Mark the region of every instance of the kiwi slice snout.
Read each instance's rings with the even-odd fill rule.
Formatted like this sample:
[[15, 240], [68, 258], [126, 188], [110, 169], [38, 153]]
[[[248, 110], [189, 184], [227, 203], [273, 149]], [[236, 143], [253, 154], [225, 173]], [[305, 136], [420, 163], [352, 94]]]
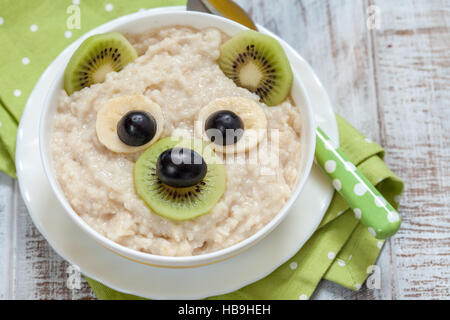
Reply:
[[278, 105], [286, 99], [290, 91], [293, 79], [293, 73], [288, 59], [282, 47], [277, 40], [271, 37], [252, 30], [247, 30], [239, 33], [224, 43], [220, 49], [219, 65], [225, 75], [233, 80], [238, 86], [243, 87], [258, 95], [264, 103], [270, 106]]
[[117, 32], [109, 32], [111, 33], [98, 34], [90, 37], [85, 40], [75, 52], [71, 58], [66, 68], [64, 76], [64, 87], [68, 95], [97, 83], [100, 83], [104, 81], [107, 73], [113, 71], [117, 72], [121, 70], [129, 63], [133, 61], [138, 57], [136, 51], [133, 47], [123, 35]]
[[[166, 218], [179, 221], [192, 219], [205, 214], [209, 213], [220, 199], [225, 191], [226, 185], [226, 172], [223, 163], [217, 156], [212, 149], [200, 140], [194, 139], [186, 139], [170, 137], [160, 140], [148, 148], [139, 158], [134, 167], [134, 180], [137, 193], [144, 202], [151, 208], [153, 212]], [[158, 160], [160, 156], [168, 150], [178, 148], [190, 149], [201, 155], [206, 163], [207, 171], [203, 178], [197, 183], [188, 187], [176, 187], [165, 184], [159, 177], [158, 172]]]

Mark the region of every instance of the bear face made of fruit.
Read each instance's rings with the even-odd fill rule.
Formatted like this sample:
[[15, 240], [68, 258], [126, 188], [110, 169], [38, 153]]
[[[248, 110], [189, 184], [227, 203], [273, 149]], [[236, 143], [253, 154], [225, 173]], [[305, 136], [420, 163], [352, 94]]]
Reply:
[[[267, 127], [267, 120], [264, 112], [255, 101], [240, 97], [226, 97], [213, 100], [200, 111], [196, 131], [202, 140], [170, 137], [160, 139], [164, 126], [164, 117], [160, 106], [143, 95], [138, 94], [117, 97], [109, 100], [98, 110], [96, 122], [96, 132], [99, 142], [112, 152], [126, 154], [142, 152], [134, 166], [133, 174], [136, 193], [148, 206], [155, 213], [171, 220], [188, 220], [209, 213], [224, 194], [226, 187], [226, 169], [219, 154], [240, 153], [247, 152], [258, 145], [266, 135]], [[277, 105], [286, 99], [289, 94], [293, 77], [289, 62], [281, 46], [275, 39], [254, 31], [242, 31], [221, 45], [218, 64], [226, 76], [233, 80], [236, 84], [258, 95], [262, 101], [269, 106]], [[119, 72], [129, 63], [133, 62], [137, 57], [136, 51], [123, 35], [117, 31], [93, 36], [85, 40], [73, 55], [66, 68], [64, 76], [64, 87], [68, 95], [97, 83], [103, 82], [108, 72]]]

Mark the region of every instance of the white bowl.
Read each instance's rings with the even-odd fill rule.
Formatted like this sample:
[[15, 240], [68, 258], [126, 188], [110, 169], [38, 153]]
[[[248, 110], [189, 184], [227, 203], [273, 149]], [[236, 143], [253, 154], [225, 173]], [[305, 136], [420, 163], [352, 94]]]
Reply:
[[[47, 178], [58, 200], [75, 223], [98, 243], [110, 251], [130, 260], [140, 263], [158, 267], [175, 268], [197, 267], [221, 261], [236, 255], [249, 248], [267, 235], [281, 222], [300, 193], [310, 172], [314, 158], [315, 142], [315, 126], [311, 104], [299, 76], [294, 73], [294, 80], [291, 95], [301, 113], [303, 123], [301, 135], [302, 139], [302, 157], [299, 166], [301, 174], [298, 178], [296, 187], [290, 199], [274, 219], [252, 236], [239, 243], [221, 250], [201, 255], [182, 257], [172, 257], [156, 255], [140, 252], [123, 246], [103, 236], [88, 225], [72, 208], [65, 196], [58, 182], [53, 168], [50, 144], [53, 125], [53, 116], [56, 111], [60, 92], [63, 88], [63, 80], [64, 68], [62, 68], [46, 97], [41, 115], [39, 133], [40, 153]], [[144, 17], [137, 17], [133, 18], [123, 17], [110, 22], [96, 29], [96, 33], [115, 31], [126, 33], [139, 33], [150, 29], [176, 25], [189, 26], [200, 29], [207, 27], [216, 27], [231, 36], [247, 28], [230, 20], [213, 15], [196, 12], [171, 12], [158, 11]], [[90, 32], [76, 41], [77, 45], [69, 47], [72, 54], [82, 41], [94, 33]], [[284, 41], [280, 41], [284, 48], [288, 46]]]

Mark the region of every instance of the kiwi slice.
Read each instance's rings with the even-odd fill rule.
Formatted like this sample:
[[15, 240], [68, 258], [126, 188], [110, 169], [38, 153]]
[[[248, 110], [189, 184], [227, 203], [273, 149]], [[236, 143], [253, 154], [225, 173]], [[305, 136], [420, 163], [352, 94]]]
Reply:
[[133, 61], [137, 58], [137, 54], [135, 50], [125, 37], [121, 34], [117, 32], [111, 32], [92, 36], [86, 39], [75, 52], [71, 58], [65, 70], [64, 79], [64, 87], [68, 95], [96, 83], [100, 83], [104, 81], [107, 73], [113, 71], [117, 72], [123, 69], [129, 63]]
[[252, 30], [247, 30], [239, 33], [224, 43], [220, 49], [220, 56], [218, 62], [220, 67], [227, 77], [231, 78], [237, 85], [257, 94], [266, 105], [271, 106], [277, 105], [284, 101], [289, 94], [292, 85], [293, 75], [289, 61], [283, 49], [277, 40], [271, 37]]
[[[211, 211], [222, 196], [226, 187], [226, 172], [223, 164], [211, 148], [200, 140], [194, 139], [187, 139], [168, 137], [157, 142], [147, 149], [138, 159], [134, 167], [134, 180], [137, 193], [146, 204], [157, 214], [169, 219], [176, 220], [188, 220], [205, 214]], [[207, 165], [207, 172], [203, 179], [195, 185], [190, 187], [172, 187], [165, 184], [160, 180], [156, 171], [157, 162], [160, 155], [165, 151], [174, 147], [189, 148], [193, 150], [202, 156]]]

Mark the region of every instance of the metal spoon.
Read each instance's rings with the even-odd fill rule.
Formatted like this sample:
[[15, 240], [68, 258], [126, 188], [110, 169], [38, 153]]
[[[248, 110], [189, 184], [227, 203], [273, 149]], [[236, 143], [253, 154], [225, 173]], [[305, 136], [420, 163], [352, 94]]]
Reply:
[[[398, 213], [385, 199], [381, 194], [369, 181], [347, 158], [342, 152], [328, 137], [320, 127], [316, 127], [316, 148], [315, 152], [316, 162], [329, 179], [336, 190], [346, 201], [352, 209], [356, 218], [360, 220], [368, 229], [371, 234], [378, 239], [385, 239], [395, 234], [401, 225], [401, 219]], [[188, 10], [205, 12], [223, 16], [242, 24], [249, 28], [257, 31], [257, 27], [245, 11], [234, 2], [230, 0], [188, 0], [187, 8]]]

